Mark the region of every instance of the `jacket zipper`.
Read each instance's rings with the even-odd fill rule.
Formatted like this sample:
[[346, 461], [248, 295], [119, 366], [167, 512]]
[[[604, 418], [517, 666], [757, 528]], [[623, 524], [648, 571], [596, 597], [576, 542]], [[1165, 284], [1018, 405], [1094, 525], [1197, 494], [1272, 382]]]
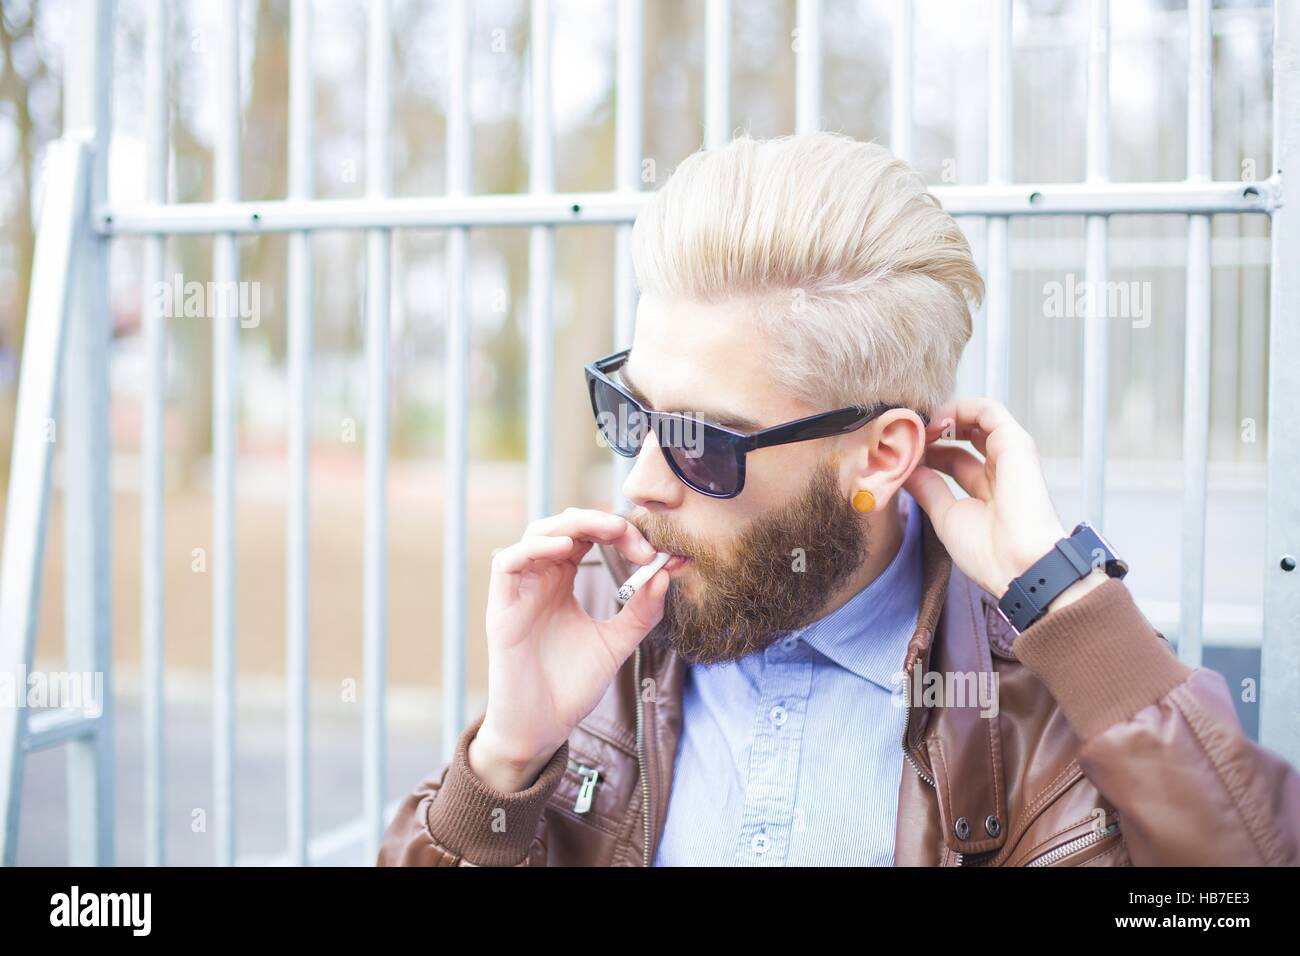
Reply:
[[636, 699], [636, 734], [637, 756], [642, 795], [643, 823], [643, 866], [650, 867], [650, 824], [649, 789], [643, 750], [644, 739], [641, 688], [641, 668], [642, 656], [641, 647], [637, 646], [634, 667], [634, 691]]
[[902, 752], [919, 777], [931, 787], [935, 787], [935, 779], [923, 770], [918, 762], [907, 747], [907, 737], [910, 715], [912, 693], [912, 677], [916, 664], [914, 659], [912, 666], [905, 672], [907, 697], [904, 703], [904, 718], [902, 736], [900, 741]]
[[1025, 866], [1030, 867], [1038, 867], [1052, 865], [1070, 854], [1095, 844], [1116, 833], [1120, 827], [1117, 821], [1101, 830], [1093, 830], [1085, 834], [1051, 850], [1029, 861]]
[[583, 780], [581, 785], [573, 808], [574, 812], [581, 814], [588, 812], [591, 808], [595, 787], [599, 779], [599, 770], [585, 766], [571, 758], [568, 763], [570, 768], [575, 770]]

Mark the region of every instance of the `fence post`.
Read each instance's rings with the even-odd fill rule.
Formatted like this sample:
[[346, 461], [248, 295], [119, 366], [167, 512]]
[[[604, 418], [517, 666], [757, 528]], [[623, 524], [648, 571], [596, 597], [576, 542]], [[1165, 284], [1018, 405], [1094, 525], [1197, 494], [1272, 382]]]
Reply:
[[[67, 744], [69, 864], [74, 865], [110, 865], [114, 862], [113, 811], [110, 555], [109, 394], [107, 366], [112, 325], [108, 276], [108, 240], [82, 229], [71, 286], [64, 358], [62, 421], [58, 424], [63, 435], [65, 575], [65, 660], [69, 672], [102, 675], [102, 712], [95, 732], [70, 739]], [[106, 203], [112, 91], [113, 3], [82, 0], [74, 12], [65, 73], [65, 134], [82, 138], [90, 145], [89, 216]]]
[[1300, 277], [1295, 265], [1300, 259], [1300, 179], [1296, 176], [1300, 157], [1300, 10], [1295, 3], [1277, 2], [1274, 9], [1274, 98], [1273, 177], [1291, 176], [1290, 200], [1274, 212], [1272, 219], [1268, 408], [1268, 439], [1265, 588], [1260, 673], [1260, 742], [1300, 768], [1300, 566], [1300, 480], [1300, 425], [1296, 417], [1295, 399], [1300, 393]]

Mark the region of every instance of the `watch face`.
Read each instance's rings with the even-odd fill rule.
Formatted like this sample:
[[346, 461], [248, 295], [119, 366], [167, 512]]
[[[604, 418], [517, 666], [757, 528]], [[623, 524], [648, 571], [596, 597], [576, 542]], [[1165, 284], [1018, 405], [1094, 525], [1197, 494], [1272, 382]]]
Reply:
[[[1116, 550], [1106, 537], [1097, 528], [1087, 521], [1081, 521], [1072, 532], [1076, 534], [1085, 529], [1095, 536], [1107, 555], [1107, 569], [1111, 576], [1117, 576], [1121, 578], [1127, 573], [1128, 569], [1126, 562], [1121, 559]], [[1112, 572], [1112, 566], [1119, 574]]]

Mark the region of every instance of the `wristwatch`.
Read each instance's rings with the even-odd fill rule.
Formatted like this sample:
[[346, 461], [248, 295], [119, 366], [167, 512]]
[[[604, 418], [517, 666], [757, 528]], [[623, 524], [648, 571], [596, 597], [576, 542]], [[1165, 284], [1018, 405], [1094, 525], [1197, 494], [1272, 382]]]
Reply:
[[1128, 567], [1105, 538], [1087, 521], [1078, 524], [1068, 537], [1061, 538], [1049, 552], [1011, 582], [998, 604], [999, 613], [1019, 634], [1044, 614], [1048, 605], [1066, 589], [1096, 568], [1103, 568], [1110, 577], [1121, 579], [1127, 574]]

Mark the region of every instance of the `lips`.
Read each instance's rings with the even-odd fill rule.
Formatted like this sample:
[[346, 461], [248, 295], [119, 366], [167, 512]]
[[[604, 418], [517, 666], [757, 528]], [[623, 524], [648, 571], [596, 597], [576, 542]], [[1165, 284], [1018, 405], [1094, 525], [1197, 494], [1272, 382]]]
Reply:
[[684, 566], [690, 559], [680, 555], [674, 555], [664, 564], [663, 569], [670, 573]]

